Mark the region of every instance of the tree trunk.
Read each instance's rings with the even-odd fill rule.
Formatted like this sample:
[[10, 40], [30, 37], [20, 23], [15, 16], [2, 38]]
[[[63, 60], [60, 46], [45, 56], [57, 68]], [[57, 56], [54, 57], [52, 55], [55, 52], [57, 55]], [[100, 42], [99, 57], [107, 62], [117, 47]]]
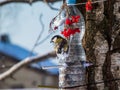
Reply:
[[[88, 75], [87, 73], [88, 84], [87, 89], [90, 90], [120, 90], [120, 80], [116, 80], [116, 79], [120, 79], [120, 71], [119, 69], [120, 65], [117, 63], [120, 63], [120, 0], [106, 0], [108, 1], [93, 4], [93, 9], [91, 12], [87, 12], [85, 16], [86, 16], [86, 29], [85, 36], [83, 42], [84, 47], [86, 52], [87, 58], [87, 60], [91, 62], [95, 65], [98, 65], [98, 67], [94, 67], [92, 66], [88, 68]], [[103, 81], [105, 83], [98, 84], [94, 84], [97, 82], [101, 82]], [[115, 79], [116, 81], [113, 80]]]

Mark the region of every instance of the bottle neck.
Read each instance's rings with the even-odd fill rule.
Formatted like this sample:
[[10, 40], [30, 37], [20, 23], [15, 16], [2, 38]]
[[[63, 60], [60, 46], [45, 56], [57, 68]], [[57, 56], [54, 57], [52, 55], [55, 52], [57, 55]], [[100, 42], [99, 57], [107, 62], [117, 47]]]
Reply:
[[76, 0], [64, 0], [67, 4], [68, 5], [72, 4], [76, 4]]

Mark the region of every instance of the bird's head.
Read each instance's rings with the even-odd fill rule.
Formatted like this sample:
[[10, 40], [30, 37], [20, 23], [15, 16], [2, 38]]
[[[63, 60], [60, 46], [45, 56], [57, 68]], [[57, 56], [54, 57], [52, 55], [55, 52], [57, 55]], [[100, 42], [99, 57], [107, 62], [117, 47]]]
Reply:
[[53, 36], [50, 42], [53, 43], [58, 43], [59, 40], [64, 38], [59, 35], [54, 35], [56, 36]]

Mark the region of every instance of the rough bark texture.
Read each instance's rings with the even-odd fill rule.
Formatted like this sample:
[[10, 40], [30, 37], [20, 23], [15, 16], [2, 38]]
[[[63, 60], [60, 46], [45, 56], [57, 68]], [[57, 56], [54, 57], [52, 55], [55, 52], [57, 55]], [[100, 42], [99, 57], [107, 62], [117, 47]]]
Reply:
[[[119, 67], [117, 63], [120, 63], [120, 42], [120, 1], [118, 0], [107, 0], [106, 2], [102, 2], [94, 4], [93, 5], [93, 11], [91, 12], [87, 12], [86, 15], [86, 33], [84, 39], [84, 44], [83, 42], [86, 52], [88, 62], [89, 61], [97, 65], [99, 65], [99, 67], [89, 67], [88, 72], [88, 83], [94, 83], [91, 85], [88, 84], [88, 90], [120, 90], [120, 81], [113, 81], [114, 79], [119, 78], [120, 78], [120, 72]], [[93, 84], [96, 82], [100, 82], [98, 81], [102, 81], [105, 83], [101, 84]]]

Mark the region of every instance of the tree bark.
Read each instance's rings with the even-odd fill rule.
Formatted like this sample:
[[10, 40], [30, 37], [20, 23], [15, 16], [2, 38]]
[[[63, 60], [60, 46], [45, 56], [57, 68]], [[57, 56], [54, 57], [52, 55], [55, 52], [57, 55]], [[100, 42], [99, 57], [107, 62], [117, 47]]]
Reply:
[[[118, 0], [106, 0], [108, 1], [93, 4], [93, 9], [91, 12], [87, 12], [86, 15], [86, 31], [83, 43], [84, 46], [86, 51], [87, 59], [89, 61], [96, 65], [101, 65], [98, 67], [89, 67], [88, 70], [88, 90], [119, 90], [120, 86], [120, 81], [111, 81], [110, 80], [113, 80], [117, 78], [120, 78], [120, 71], [116, 71], [115, 68], [120, 67], [116, 64], [120, 62], [119, 61], [118, 57], [120, 56], [119, 48], [120, 48], [120, 11], [120, 1]], [[99, 85], [95, 84], [89, 85], [89, 83], [94, 83], [98, 81], [102, 81], [103, 79], [104, 84]], [[113, 52], [116, 48], [117, 53]], [[114, 57], [111, 56], [114, 54]], [[113, 65], [114, 63], [114, 67], [112, 67]]]

